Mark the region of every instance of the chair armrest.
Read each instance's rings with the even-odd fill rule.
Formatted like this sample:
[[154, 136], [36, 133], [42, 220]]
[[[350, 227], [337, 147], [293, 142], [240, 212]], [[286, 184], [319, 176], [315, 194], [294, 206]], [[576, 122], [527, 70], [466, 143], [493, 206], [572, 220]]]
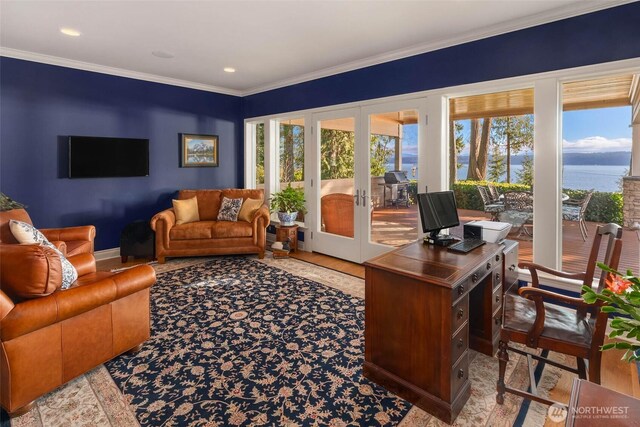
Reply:
[[54, 240], [49, 242], [52, 244], [53, 244], [56, 249], [58, 249], [66, 258], [67, 252], [67, 247], [65, 242], [64, 241], [60, 241]]
[[550, 291], [533, 287], [523, 287], [518, 290], [519, 295], [523, 297], [537, 302], [540, 298], [535, 297], [540, 297], [546, 300], [551, 300], [564, 303], [576, 307], [592, 307], [594, 304], [587, 304], [582, 298], [576, 297], [572, 297], [560, 294]]
[[523, 269], [525, 268], [529, 270], [532, 278], [532, 285], [537, 288], [539, 286], [539, 282], [538, 271], [540, 271], [554, 276], [571, 279], [578, 280], [584, 280], [584, 273], [568, 273], [552, 269], [538, 264], [527, 262], [522, 262], [518, 264], [519, 268]]
[[35, 298], [44, 297], [53, 293], [62, 285], [62, 267], [59, 253], [52, 248], [38, 244], [0, 244], [0, 283], [3, 292], [15, 302], [25, 298]]
[[0, 321], [5, 318], [14, 307], [14, 303], [13, 302], [4, 292], [0, 290]]
[[97, 272], [95, 257], [91, 254], [84, 253], [69, 257], [68, 260], [76, 269], [79, 277], [87, 274]]
[[87, 226], [81, 226], [61, 228], [42, 229], [40, 230], [48, 240], [69, 241], [90, 241], [93, 249], [93, 243], [96, 233], [95, 227], [92, 225]]
[[67, 290], [59, 290], [48, 296], [40, 298], [27, 300], [15, 305], [5, 318], [0, 321], [0, 336], [3, 341], [7, 341], [89, 311], [141, 290], [151, 287], [156, 281], [154, 269], [149, 266], [141, 265], [85, 285], [71, 288]]

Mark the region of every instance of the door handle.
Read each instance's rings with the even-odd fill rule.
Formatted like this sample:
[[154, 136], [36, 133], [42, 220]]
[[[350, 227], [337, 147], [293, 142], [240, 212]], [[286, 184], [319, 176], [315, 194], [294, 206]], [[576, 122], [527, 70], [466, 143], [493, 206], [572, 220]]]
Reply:
[[356, 194], [354, 195], [355, 201], [356, 206], [359, 206], [359, 200], [360, 196], [359, 194], [359, 190], [360, 189], [356, 190]]
[[366, 207], [366, 190], [362, 190], [362, 206], [365, 207]]

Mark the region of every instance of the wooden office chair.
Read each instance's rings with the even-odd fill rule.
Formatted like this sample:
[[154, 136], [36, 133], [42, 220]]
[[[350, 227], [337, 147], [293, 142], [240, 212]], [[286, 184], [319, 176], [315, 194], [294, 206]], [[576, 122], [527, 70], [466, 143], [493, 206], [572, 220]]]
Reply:
[[[587, 378], [586, 359], [588, 363], [588, 380], [600, 384], [601, 345], [603, 344], [608, 315], [600, 310], [602, 304], [587, 304], [579, 297], [570, 297], [539, 288], [538, 271], [564, 278], [579, 280], [586, 286], [592, 287], [593, 279], [601, 245], [606, 245], [602, 262], [612, 268], [617, 269], [622, 245], [622, 228], [616, 224], [607, 224], [598, 227], [592, 246], [586, 271], [581, 273], [569, 273], [558, 271], [534, 263], [521, 263], [519, 268], [528, 268], [532, 278], [532, 286], [520, 288], [518, 295], [505, 294], [504, 301], [503, 323], [501, 329], [498, 355], [499, 363], [499, 374], [496, 400], [498, 404], [504, 403], [504, 393], [509, 392], [522, 397], [550, 405], [556, 402], [538, 396], [535, 381], [531, 383], [531, 393], [507, 387], [504, 382], [506, 366], [509, 359], [508, 350], [527, 356], [529, 363], [530, 378], [534, 379], [531, 358], [577, 374], [582, 380]], [[511, 342], [523, 344], [531, 348], [557, 352], [576, 357], [577, 368], [569, 367], [543, 357], [509, 346]], [[602, 272], [598, 285], [598, 293], [604, 288], [607, 272]], [[565, 305], [559, 306], [544, 301], [553, 301]]]
[[321, 198], [321, 220], [324, 225], [324, 232], [350, 237], [354, 237], [354, 196], [342, 193], [327, 194]]

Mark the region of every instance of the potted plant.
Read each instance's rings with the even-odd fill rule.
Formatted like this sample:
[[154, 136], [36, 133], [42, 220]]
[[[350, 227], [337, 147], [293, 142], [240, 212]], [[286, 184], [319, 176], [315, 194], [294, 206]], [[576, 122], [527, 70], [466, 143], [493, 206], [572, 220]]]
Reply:
[[629, 270], [624, 274], [610, 268], [602, 263], [598, 263], [598, 267], [609, 273], [606, 284], [607, 288], [600, 293], [594, 292], [591, 288], [584, 286], [582, 296], [585, 302], [592, 304], [599, 300], [606, 304], [600, 309], [607, 313], [616, 313], [624, 315], [615, 318], [610, 322], [611, 329], [610, 338], [621, 337], [626, 337], [627, 341], [620, 341], [603, 345], [600, 350], [618, 349], [626, 350], [622, 360], [630, 361], [640, 361], [640, 278], [636, 276]]
[[287, 188], [273, 194], [270, 201], [271, 209], [277, 211], [281, 225], [286, 226], [292, 226], [297, 216], [298, 212], [306, 213], [304, 193], [303, 188], [292, 188], [290, 184]]

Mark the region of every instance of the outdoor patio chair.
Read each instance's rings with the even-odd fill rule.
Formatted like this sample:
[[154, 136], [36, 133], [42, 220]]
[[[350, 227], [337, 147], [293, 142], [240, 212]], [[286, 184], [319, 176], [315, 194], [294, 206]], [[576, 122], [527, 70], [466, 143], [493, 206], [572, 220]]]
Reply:
[[492, 201], [490, 197], [486, 188], [480, 185], [476, 186], [478, 190], [484, 206], [484, 212], [491, 214], [491, 221], [497, 221], [499, 215], [504, 209], [504, 204], [500, 203], [496, 203]]
[[562, 208], [562, 216], [564, 220], [573, 221], [579, 221], [579, 228], [584, 242], [588, 236], [588, 231], [585, 220], [585, 213], [588, 205], [593, 194], [593, 190], [588, 192], [584, 198], [580, 200], [574, 200], [570, 199], [564, 202]]
[[532, 236], [526, 226], [533, 224], [533, 193], [528, 191], [520, 192], [504, 192], [504, 210], [499, 215], [499, 221], [506, 222], [512, 224], [514, 230], [518, 231], [517, 237], [521, 237], [523, 233]]
[[492, 203], [501, 203], [500, 194], [496, 186], [492, 183], [488, 183], [487, 186]]
[[324, 227], [324, 231], [328, 233], [335, 234], [347, 237], [354, 237], [354, 196], [349, 194], [336, 193], [326, 195], [321, 198], [321, 220]]

